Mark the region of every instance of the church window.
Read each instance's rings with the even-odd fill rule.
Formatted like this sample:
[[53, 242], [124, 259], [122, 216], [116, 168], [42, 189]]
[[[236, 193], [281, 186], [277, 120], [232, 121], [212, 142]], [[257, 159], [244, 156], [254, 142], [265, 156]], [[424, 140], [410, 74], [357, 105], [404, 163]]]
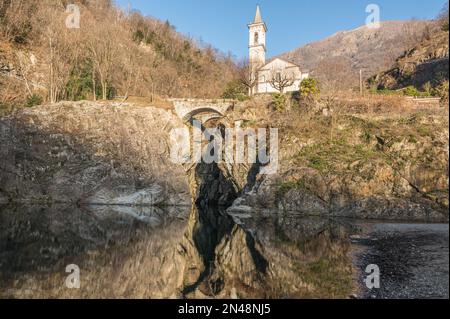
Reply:
[[254, 43], [257, 44], [259, 43], [259, 34], [257, 31], [254, 35]]

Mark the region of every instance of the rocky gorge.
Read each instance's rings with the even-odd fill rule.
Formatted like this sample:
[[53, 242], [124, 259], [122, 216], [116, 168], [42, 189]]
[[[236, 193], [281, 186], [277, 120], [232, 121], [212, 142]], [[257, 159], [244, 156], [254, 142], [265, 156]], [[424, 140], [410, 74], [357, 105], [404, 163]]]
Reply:
[[[245, 165], [199, 164], [192, 166], [173, 164], [170, 159], [169, 133], [172, 128], [184, 125], [170, 109], [119, 103], [64, 102], [57, 104], [22, 110], [0, 119], [1, 139], [0, 200], [3, 204], [0, 215], [0, 297], [50, 297], [231, 298], [346, 298], [355, 290], [350, 235], [359, 232], [361, 227], [351, 220], [372, 219], [448, 222], [448, 127], [448, 116], [424, 113], [392, 118], [365, 119], [363, 115], [343, 116], [333, 119], [317, 113], [308, 115], [312, 127], [274, 116], [265, 108], [240, 105], [222, 120], [210, 122], [209, 127], [239, 120], [246, 125], [272, 125], [280, 128], [280, 168], [277, 174], [269, 176], [260, 175], [257, 168]], [[76, 263], [83, 271], [82, 290], [68, 290], [64, 285], [65, 265]], [[329, 138], [330, 119], [334, 128], [333, 139]]]

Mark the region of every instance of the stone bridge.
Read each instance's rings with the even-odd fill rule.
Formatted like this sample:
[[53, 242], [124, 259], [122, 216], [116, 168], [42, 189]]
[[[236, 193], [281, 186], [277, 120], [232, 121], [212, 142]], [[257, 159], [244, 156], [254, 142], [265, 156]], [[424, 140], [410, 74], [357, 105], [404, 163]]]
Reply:
[[204, 123], [212, 119], [223, 118], [226, 114], [226, 112], [234, 107], [235, 101], [231, 100], [223, 99], [214, 100], [210, 99], [170, 99], [169, 101], [173, 103], [176, 115], [186, 123], [191, 122], [194, 118], [200, 120]]

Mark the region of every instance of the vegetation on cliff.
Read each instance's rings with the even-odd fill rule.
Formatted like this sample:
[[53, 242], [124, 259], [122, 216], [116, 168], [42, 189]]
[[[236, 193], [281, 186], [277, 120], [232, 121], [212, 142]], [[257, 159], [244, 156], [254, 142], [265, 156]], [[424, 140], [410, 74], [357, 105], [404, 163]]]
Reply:
[[254, 127], [270, 126], [279, 128], [280, 142], [280, 168], [276, 176], [262, 176], [252, 195], [244, 195], [244, 205], [264, 207], [275, 207], [302, 212], [306, 214], [330, 215], [343, 215], [357, 217], [429, 220], [448, 220], [448, 122], [448, 108], [415, 106], [402, 97], [392, 96], [375, 96], [361, 97], [344, 95], [335, 97], [323, 97], [309, 103], [303, 101], [281, 111], [272, 107], [272, 99], [260, 97], [256, 100], [249, 101], [236, 118], [243, 119], [247, 126]]
[[112, 0], [84, 0], [76, 3], [80, 9], [80, 28], [67, 28], [65, 23], [70, 14], [66, 10], [69, 1], [3, 0], [0, 3], [0, 107], [6, 109], [25, 104], [27, 99], [37, 100], [32, 96], [40, 96], [43, 101], [56, 102], [60, 100], [109, 99], [116, 96], [126, 97], [130, 95], [146, 97], [155, 100], [156, 96], [169, 97], [219, 97], [225, 89], [226, 84], [234, 79], [236, 67], [230, 56], [222, 54], [210, 46], [180, 34], [168, 21], [160, 21], [151, 17], [146, 17], [136, 11], [125, 12], [114, 5]]
[[415, 96], [438, 96], [448, 101], [449, 77], [449, 44], [448, 21], [448, 2], [439, 17], [432, 25], [428, 33], [419, 43], [405, 51], [405, 53], [399, 57], [391, 68], [376, 75], [368, 79], [368, 85], [374, 89], [379, 90], [403, 90], [406, 95]]

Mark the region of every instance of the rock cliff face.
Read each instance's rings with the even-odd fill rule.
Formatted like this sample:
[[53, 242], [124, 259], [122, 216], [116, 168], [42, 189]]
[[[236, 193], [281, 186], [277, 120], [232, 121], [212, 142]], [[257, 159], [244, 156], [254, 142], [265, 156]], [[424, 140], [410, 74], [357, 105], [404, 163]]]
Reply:
[[87, 102], [67, 103], [22, 110], [0, 120], [0, 201], [10, 200], [17, 202], [64, 202], [94, 204], [127, 205], [190, 205], [191, 201], [188, 180], [183, 167], [172, 163], [169, 157], [168, 139], [171, 128], [183, 124], [170, 111], [149, 107], [141, 107], [129, 105], [99, 104]]
[[[300, 211], [306, 214], [416, 220], [420, 219], [439, 220], [448, 218], [448, 214], [443, 213], [448, 205], [448, 117], [415, 114], [407, 118], [367, 120], [358, 117], [344, 116], [337, 120], [334, 140], [315, 134], [300, 144], [301, 132], [283, 133], [280, 153], [280, 170], [278, 175], [254, 180], [255, 172], [235, 167], [229, 171], [221, 165], [198, 165], [188, 172], [181, 166], [170, 162], [168, 139], [170, 129], [184, 125], [170, 111], [149, 107], [107, 105], [84, 102], [78, 102], [22, 110], [0, 120], [0, 139], [2, 147], [0, 151], [0, 202], [60, 202], [94, 204], [155, 206], [172, 205], [192, 205], [191, 196], [200, 205], [213, 204], [228, 205], [238, 196], [241, 189], [245, 190], [234, 206], [244, 209], [277, 207], [281, 209]], [[326, 118], [317, 120], [315, 131], [319, 132], [327, 127]]]
[[449, 79], [449, 33], [445, 31], [439, 31], [434, 34], [428, 39], [426, 39], [416, 46], [408, 50], [406, 53], [399, 57], [391, 69], [378, 74], [369, 79], [369, 83], [376, 86], [380, 89], [389, 89], [393, 90], [403, 88], [407, 86], [412, 85], [418, 88], [422, 88], [424, 84], [428, 82], [434, 87], [439, 85], [444, 81]]
[[[334, 120], [334, 124], [321, 116], [314, 116], [306, 126], [290, 127], [295, 124], [289, 123], [283, 129], [283, 141], [280, 145], [280, 168], [277, 175], [270, 176], [258, 176], [255, 186], [242, 194], [228, 211], [252, 213], [255, 209], [263, 210], [277, 207], [281, 211], [293, 211], [306, 215], [335, 216], [376, 219], [438, 221], [448, 221], [448, 113], [440, 115], [418, 113], [399, 118], [392, 115], [373, 117], [367, 119], [357, 116], [343, 115]], [[330, 124], [335, 127], [333, 139], [330, 139]]]

